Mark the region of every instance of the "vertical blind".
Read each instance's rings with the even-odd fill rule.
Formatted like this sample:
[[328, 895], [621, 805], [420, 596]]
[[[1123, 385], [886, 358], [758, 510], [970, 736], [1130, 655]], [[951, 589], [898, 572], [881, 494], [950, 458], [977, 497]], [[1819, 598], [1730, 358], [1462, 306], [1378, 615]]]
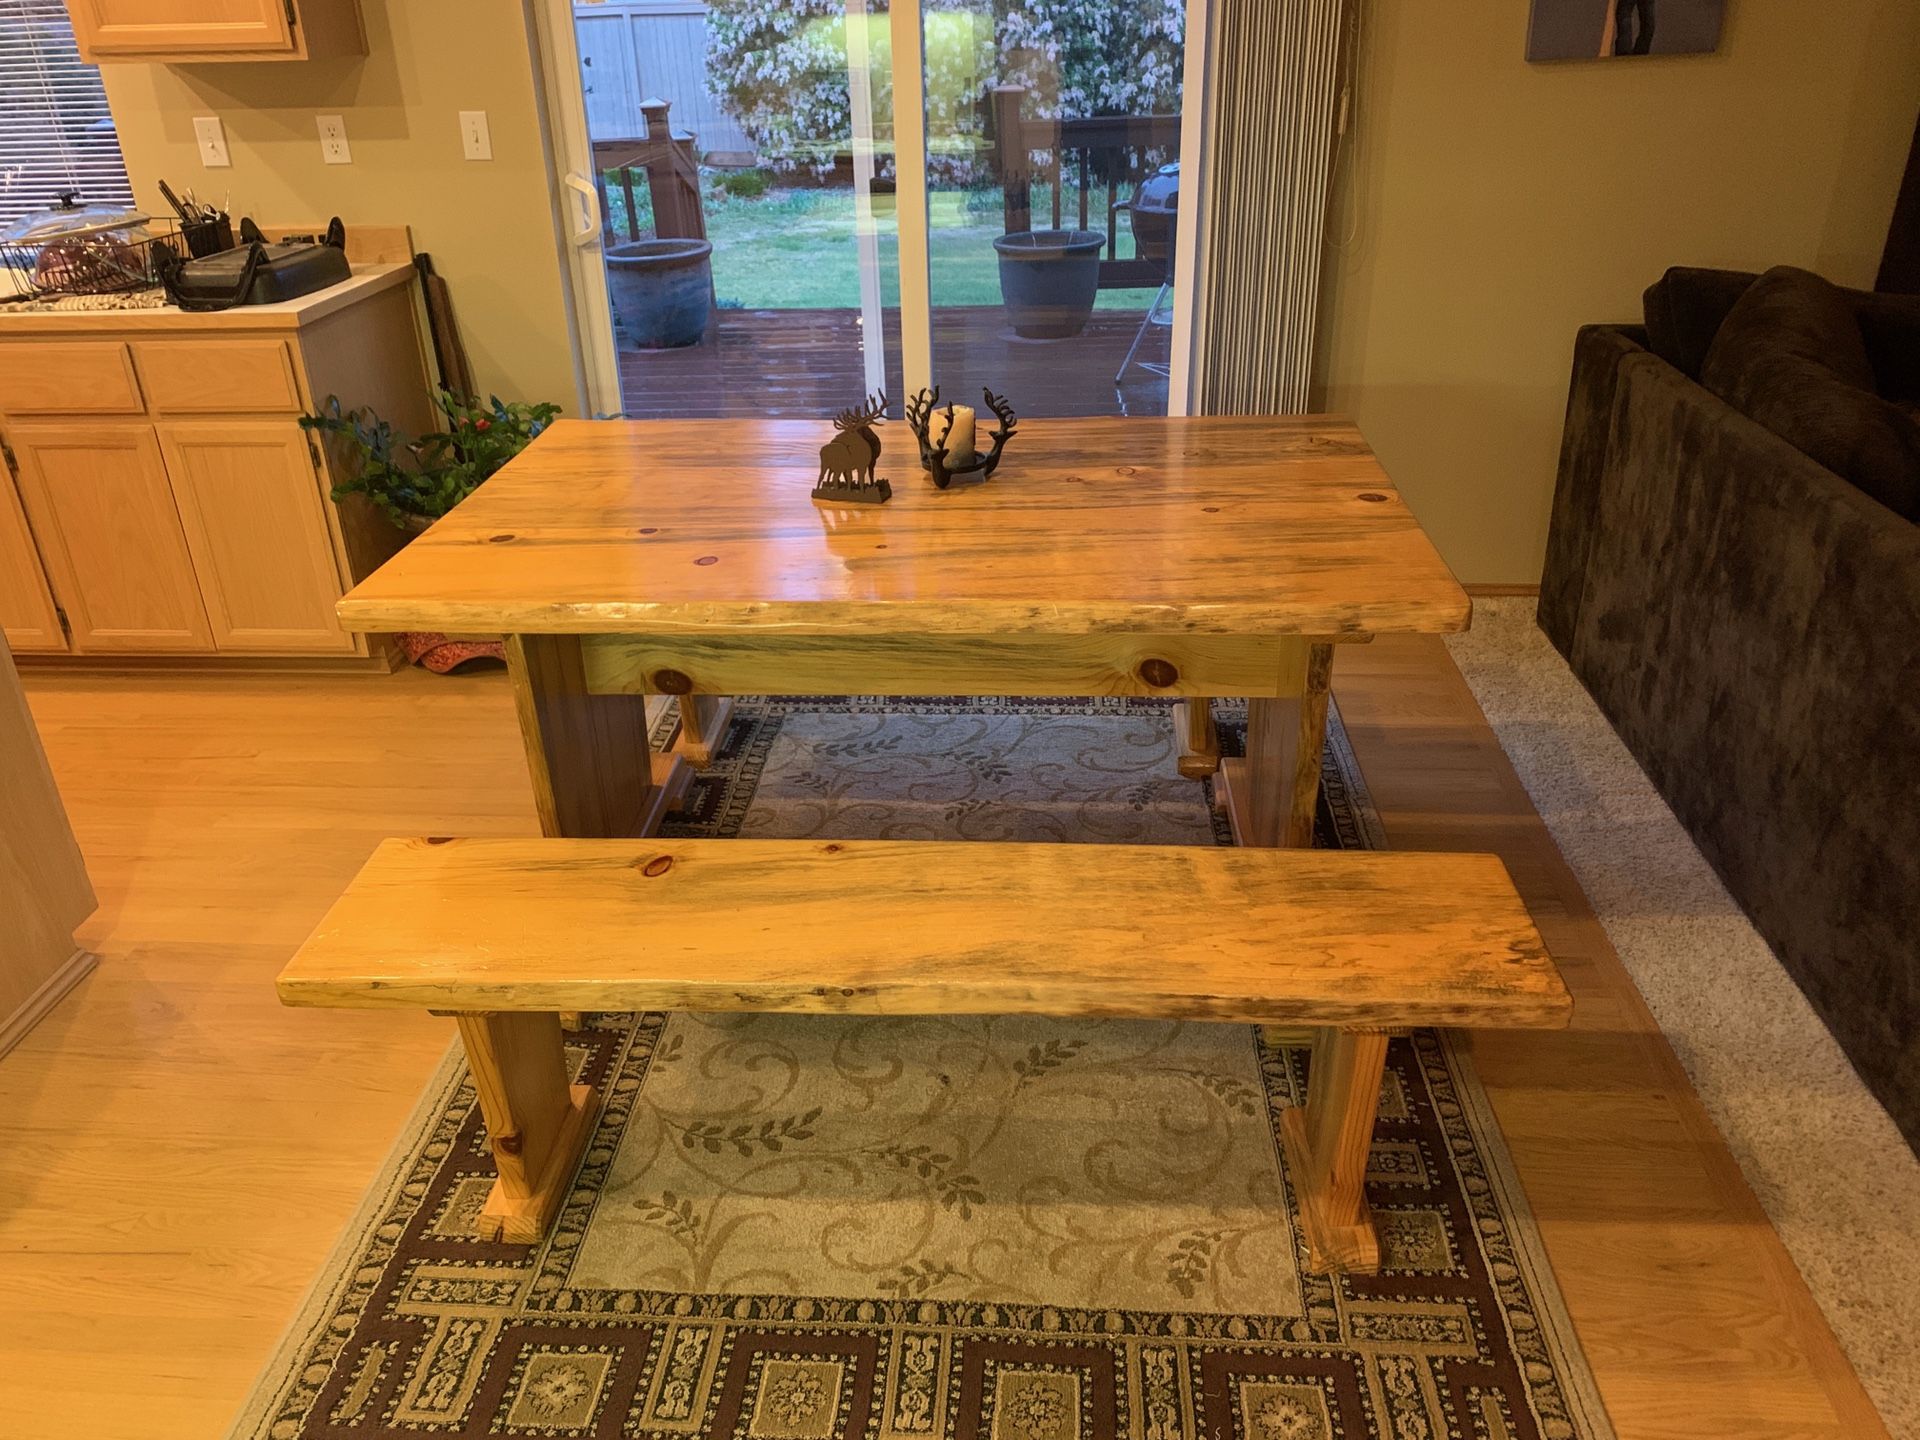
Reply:
[[98, 71], [81, 61], [63, 0], [0, 0], [0, 229], [26, 214], [52, 207], [63, 191], [77, 191], [83, 205], [131, 206], [133, 196]]
[[1205, 192], [1211, 201], [1196, 322], [1200, 360], [1195, 409], [1204, 414], [1298, 413], [1308, 408], [1339, 78], [1342, 0], [1214, 0], [1210, 51], [1216, 67], [1209, 83]]

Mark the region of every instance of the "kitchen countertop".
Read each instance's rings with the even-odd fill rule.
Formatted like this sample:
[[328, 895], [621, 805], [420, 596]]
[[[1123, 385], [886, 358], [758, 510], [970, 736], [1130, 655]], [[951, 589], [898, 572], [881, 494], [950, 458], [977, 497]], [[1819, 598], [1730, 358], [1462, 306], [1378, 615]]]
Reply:
[[294, 330], [378, 293], [407, 283], [415, 272], [411, 263], [356, 265], [349, 279], [321, 291], [287, 301], [208, 312], [186, 312], [173, 305], [139, 309], [67, 311], [23, 311], [0, 304], [0, 338], [29, 335], [71, 336], [105, 332], [162, 331], [183, 328], [198, 330]]

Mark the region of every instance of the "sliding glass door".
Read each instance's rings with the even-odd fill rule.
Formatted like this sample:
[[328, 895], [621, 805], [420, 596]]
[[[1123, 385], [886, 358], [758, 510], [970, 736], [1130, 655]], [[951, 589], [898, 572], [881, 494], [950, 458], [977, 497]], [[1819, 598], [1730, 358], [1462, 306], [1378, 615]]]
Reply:
[[573, 6], [570, 21], [586, 127], [587, 169], [571, 178], [579, 199], [575, 238], [604, 276], [604, 296], [583, 297], [582, 331], [612, 348], [617, 393], [596, 395], [598, 406], [636, 417], [823, 415], [853, 403], [898, 372], [897, 238], [892, 200], [887, 20], [859, 2], [792, 6], [773, 0], [610, 0]]
[[594, 4], [547, 0], [546, 29], [569, 211], [581, 345], [595, 410], [635, 417], [822, 417], [885, 388], [898, 415], [905, 390], [937, 382], [945, 398], [972, 400], [991, 387], [1027, 416], [1167, 412], [1186, 0], [928, 0], [889, 8], [882, 0], [604, 0]]
[[1186, 11], [1184, 0], [965, 0], [924, 14], [933, 373], [973, 397], [985, 386], [1006, 393], [1021, 413], [1035, 415], [1166, 414], [1172, 309], [1169, 279], [1179, 176], [1181, 87]]

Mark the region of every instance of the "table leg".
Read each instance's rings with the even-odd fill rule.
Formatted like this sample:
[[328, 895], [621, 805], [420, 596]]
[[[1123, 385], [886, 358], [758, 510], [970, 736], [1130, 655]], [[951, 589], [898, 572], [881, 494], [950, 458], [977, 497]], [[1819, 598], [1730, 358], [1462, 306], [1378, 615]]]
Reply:
[[1209, 699], [1200, 695], [1178, 701], [1172, 706], [1178, 751], [1177, 769], [1181, 776], [1192, 779], [1204, 779], [1217, 773], [1220, 765], [1218, 734]]
[[681, 756], [696, 770], [706, 770], [723, 745], [735, 702], [729, 697], [706, 695], [684, 694], [678, 700], [680, 731], [674, 746], [675, 753]]
[[1231, 819], [1236, 840], [1242, 845], [1310, 847], [1320, 779], [1333, 646], [1302, 641], [1289, 659], [1278, 697], [1255, 697], [1248, 700], [1247, 756], [1244, 761], [1223, 761], [1215, 789]]
[[[684, 765], [673, 758], [651, 755], [644, 695], [596, 695], [587, 689], [581, 643], [576, 635], [519, 634], [507, 637], [506, 654], [541, 827], [544, 835], [595, 838], [636, 837], [655, 832], [666, 807], [684, 792]], [[568, 1012], [560, 1021], [568, 1029], [581, 1028], [583, 1016]]]
[[585, 678], [580, 639], [576, 636], [523, 634], [507, 637], [507, 658], [542, 830], [548, 836], [613, 838], [642, 836], [656, 810], [644, 696], [589, 694]]
[[1281, 1138], [1309, 1249], [1309, 1267], [1319, 1273], [1379, 1270], [1379, 1240], [1364, 1196], [1364, 1179], [1376, 1117], [1388, 1043], [1386, 1033], [1317, 1030], [1309, 1067], [1307, 1104], [1281, 1111]]
[[475, 1226], [482, 1237], [514, 1243], [536, 1243], [541, 1239], [561, 1204], [585, 1145], [597, 1103], [592, 1086], [569, 1085], [561, 1029], [555, 1014], [514, 1012], [456, 1015], [495, 1161], [497, 1178]]

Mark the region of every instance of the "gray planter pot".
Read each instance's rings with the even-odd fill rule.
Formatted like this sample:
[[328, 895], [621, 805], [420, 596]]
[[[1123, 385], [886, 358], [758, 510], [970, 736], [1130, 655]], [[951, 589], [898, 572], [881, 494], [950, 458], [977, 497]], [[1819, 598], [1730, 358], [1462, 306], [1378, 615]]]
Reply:
[[613, 308], [629, 344], [640, 349], [675, 348], [700, 343], [712, 310], [711, 242], [698, 239], [658, 239], [630, 242], [609, 248], [604, 254]]
[[1100, 253], [1106, 242], [1102, 233], [1084, 230], [1041, 230], [1011, 233], [995, 239], [1003, 300], [1016, 333], [1027, 338], [1063, 338], [1080, 334], [1091, 312], [1098, 287]]

